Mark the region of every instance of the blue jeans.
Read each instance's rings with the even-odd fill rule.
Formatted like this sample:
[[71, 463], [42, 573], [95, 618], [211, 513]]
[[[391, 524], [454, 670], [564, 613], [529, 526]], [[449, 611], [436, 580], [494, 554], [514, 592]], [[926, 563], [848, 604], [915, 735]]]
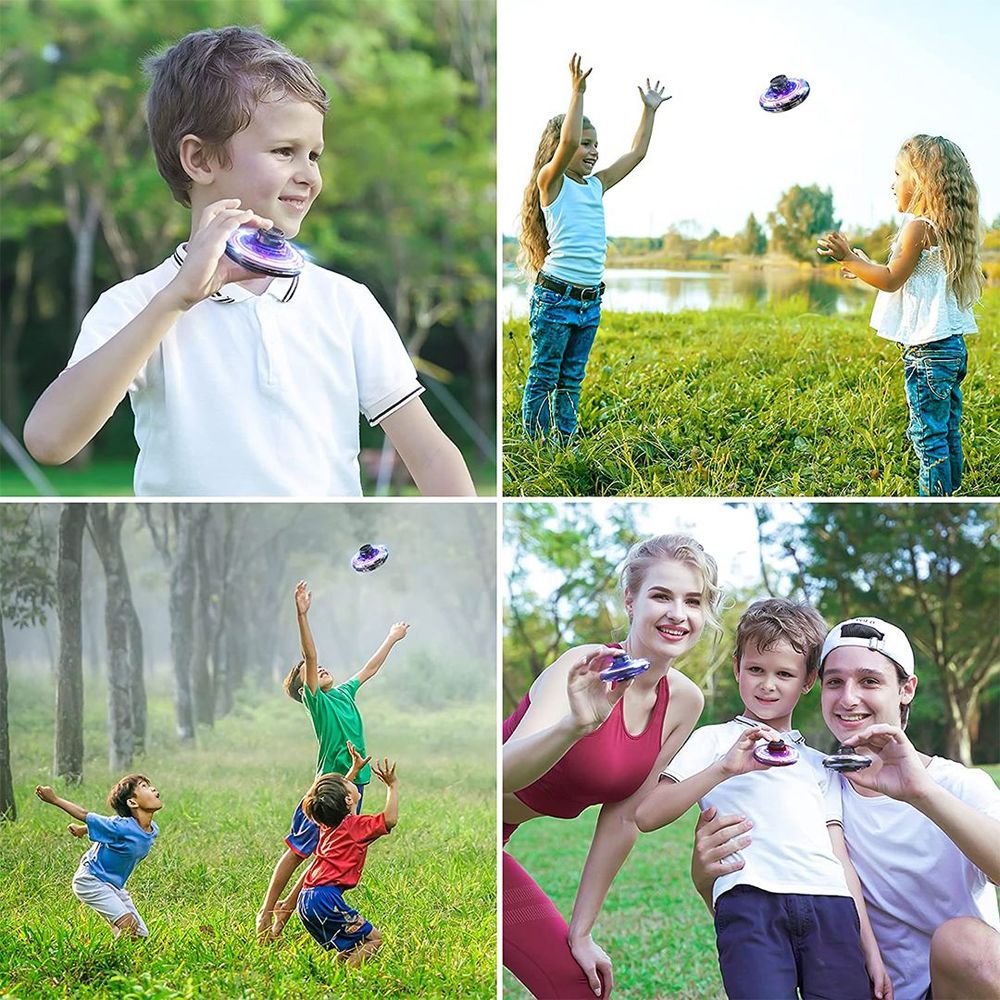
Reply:
[[955, 335], [945, 339], [903, 349], [905, 388], [910, 414], [908, 434], [919, 460], [918, 488], [920, 496], [950, 496], [962, 485], [963, 456], [959, 426], [963, 403], [960, 385], [967, 372], [967, 349], [963, 335]]
[[531, 295], [529, 321], [532, 343], [531, 361], [522, 399], [522, 416], [525, 429], [529, 437], [548, 436], [553, 422], [560, 433], [569, 437], [576, 431], [581, 386], [585, 374], [586, 364], [600, 323], [600, 297], [585, 302], [535, 284]]

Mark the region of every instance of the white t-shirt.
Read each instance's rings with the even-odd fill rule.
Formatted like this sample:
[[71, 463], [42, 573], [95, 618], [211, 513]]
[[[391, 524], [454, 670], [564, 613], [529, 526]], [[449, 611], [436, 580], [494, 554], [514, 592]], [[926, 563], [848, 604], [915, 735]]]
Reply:
[[[867, 911], [897, 1000], [919, 1000], [930, 985], [929, 957], [931, 937], [936, 929], [951, 918], [973, 915], [1000, 931], [996, 890], [982, 871], [969, 861], [938, 826], [909, 804], [884, 796], [865, 797], [859, 794], [845, 777], [841, 778], [844, 831], [849, 853], [861, 880]], [[928, 765], [928, 773], [941, 787], [989, 817], [1000, 820], [1000, 791], [987, 773], [935, 756]]]
[[[273, 279], [264, 294], [256, 295], [237, 284], [225, 285], [217, 295], [190, 308], [167, 334], [128, 387], [139, 448], [134, 477], [136, 496], [360, 496], [359, 410], [373, 426], [423, 392], [412, 363], [391, 321], [365, 286], [308, 262], [299, 278]], [[136, 276], [104, 292], [85, 318], [68, 366], [75, 365], [122, 330], [176, 274], [185, 251], [181, 248], [151, 272]]]
[[[805, 745], [803, 737], [795, 730], [783, 735], [800, 752], [799, 762], [726, 779], [698, 802], [703, 810], [716, 805], [719, 815], [742, 814], [753, 819], [752, 843], [736, 855], [745, 861], [744, 869], [717, 878], [713, 887], [713, 904], [721, 894], [738, 885], [751, 885], [771, 893], [850, 896], [842, 866], [833, 851], [826, 824], [841, 822], [839, 784], [833, 780], [833, 773], [822, 766], [823, 755]], [[729, 752], [742, 731], [758, 723], [741, 716], [725, 724], [702, 727], [694, 732], [662, 773], [677, 781], [690, 778]]]

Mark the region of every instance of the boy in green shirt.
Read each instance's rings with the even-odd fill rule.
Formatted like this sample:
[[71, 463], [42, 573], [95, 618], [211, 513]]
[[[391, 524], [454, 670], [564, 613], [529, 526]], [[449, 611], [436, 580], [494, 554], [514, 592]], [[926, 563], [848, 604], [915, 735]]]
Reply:
[[[316, 776], [328, 773], [345, 774], [360, 761], [361, 765], [354, 780], [360, 793], [356, 810], [360, 813], [364, 790], [371, 774], [366, 758], [363, 723], [355, 701], [358, 688], [378, 672], [393, 646], [407, 635], [409, 625], [403, 621], [394, 623], [382, 643], [362, 669], [347, 681], [335, 686], [333, 676], [319, 664], [307, 617], [312, 595], [301, 580], [294, 591], [302, 653], [302, 658], [285, 678], [284, 689], [291, 698], [305, 705], [310, 715], [319, 745]], [[303, 860], [314, 853], [319, 835], [319, 827], [304, 814], [301, 801], [296, 808], [286, 843], [287, 849], [275, 866], [263, 904], [257, 916], [256, 929], [260, 940], [274, 939], [278, 936], [294, 908], [277, 899], [295, 870]]]

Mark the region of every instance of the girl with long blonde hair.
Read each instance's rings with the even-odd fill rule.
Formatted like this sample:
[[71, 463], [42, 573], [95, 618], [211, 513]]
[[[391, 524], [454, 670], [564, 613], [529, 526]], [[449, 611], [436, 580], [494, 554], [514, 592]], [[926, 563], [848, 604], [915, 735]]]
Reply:
[[902, 350], [906, 393], [910, 415], [908, 433], [919, 460], [919, 495], [951, 496], [961, 485], [964, 459], [959, 428], [963, 402], [960, 385], [967, 371], [966, 334], [978, 332], [972, 309], [980, 297], [984, 281], [979, 253], [981, 241], [978, 189], [961, 148], [944, 137], [919, 134], [905, 141], [897, 156], [893, 189], [897, 210], [909, 215], [893, 242], [887, 266], [874, 264], [860, 251], [852, 250], [841, 233], [831, 233], [819, 241], [818, 252], [840, 262], [844, 277], [856, 277], [879, 290], [870, 321], [880, 336], [899, 343]]
[[603, 170], [593, 173], [598, 156], [597, 132], [583, 113], [583, 97], [591, 70], [582, 71], [581, 57], [574, 53], [570, 63], [572, 90], [568, 111], [551, 119], [544, 128], [522, 204], [519, 264], [534, 284], [530, 302], [531, 360], [522, 401], [523, 422], [529, 437], [549, 435], [553, 422], [559, 435], [569, 437], [576, 431], [580, 392], [589, 355], [599, 324], [606, 250], [603, 193], [627, 176], [646, 155], [657, 109], [665, 99], [660, 83], [638, 88], [643, 105], [642, 117], [630, 151]]

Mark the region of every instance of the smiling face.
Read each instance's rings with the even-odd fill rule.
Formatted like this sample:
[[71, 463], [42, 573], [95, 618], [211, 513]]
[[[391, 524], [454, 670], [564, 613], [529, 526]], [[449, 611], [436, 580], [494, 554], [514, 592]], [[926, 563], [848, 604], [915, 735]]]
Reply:
[[[207, 183], [195, 184], [191, 201], [195, 209], [225, 198], [239, 198], [242, 207], [270, 219], [290, 239], [296, 236], [306, 215], [322, 188], [322, 180], [318, 161], [323, 149], [323, 115], [309, 103], [287, 97], [258, 104], [248, 127], [232, 136], [228, 144], [229, 167], [216, 164]], [[196, 195], [199, 205], [193, 204]]]
[[744, 651], [739, 662], [734, 662], [734, 671], [747, 716], [780, 731], [790, 730], [792, 713], [800, 697], [810, 689], [816, 676], [807, 676], [805, 657], [784, 640], [780, 640], [767, 650], [762, 651], [754, 645]]
[[592, 173], [598, 158], [598, 143], [596, 130], [592, 128], [584, 128], [582, 132], [581, 143], [566, 170], [566, 174], [575, 180], [581, 180]]
[[881, 653], [859, 646], [842, 646], [829, 653], [823, 664], [821, 684], [821, 701], [824, 720], [828, 728], [839, 741], [875, 724], [901, 725], [901, 706], [912, 702], [918, 679], [912, 675], [900, 684], [895, 663]]
[[896, 200], [896, 207], [898, 212], [905, 212], [909, 210], [912, 201], [915, 188], [915, 183], [909, 163], [905, 156], [899, 155], [896, 160], [895, 167], [895, 179], [892, 185], [892, 190]]
[[705, 621], [703, 589], [704, 583], [700, 571], [690, 564], [669, 559], [662, 559], [651, 564], [634, 595], [631, 590], [626, 590], [625, 603], [632, 620], [629, 636], [629, 649], [632, 655], [641, 655], [654, 660], [672, 660], [691, 649], [701, 634]]

